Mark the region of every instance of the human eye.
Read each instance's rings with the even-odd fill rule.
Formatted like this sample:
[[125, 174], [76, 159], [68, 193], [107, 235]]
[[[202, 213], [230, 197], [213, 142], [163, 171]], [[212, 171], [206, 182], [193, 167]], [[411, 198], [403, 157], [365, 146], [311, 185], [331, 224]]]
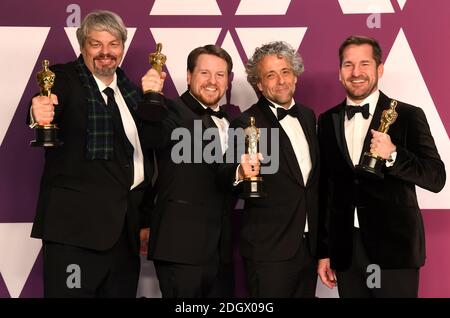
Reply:
[[353, 65], [349, 62], [344, 62], [342, 66], [344, 68], [349, 68]]
[[120, 43], [117, 41], [112, 42], [110, 45], [112, 46], [110, 47], [116, 48], [120, 46]]

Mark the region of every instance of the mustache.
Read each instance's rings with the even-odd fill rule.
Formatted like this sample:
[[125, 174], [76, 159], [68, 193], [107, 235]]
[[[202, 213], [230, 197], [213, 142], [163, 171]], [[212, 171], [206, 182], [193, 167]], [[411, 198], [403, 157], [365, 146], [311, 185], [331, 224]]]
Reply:
[[98, 59], [102, 60], [100, 59], [111, 59], [115, 60], [118, 58], [114, 55], [109, 53], [104, 54], [106, 53], [100, 53], [94, 57], [94, 60]]
[[350, 81], [355, 80], [365, 80], [369, 79], [365, 76], [361, 76], [357, 77], [353, 77], [349, 78]]

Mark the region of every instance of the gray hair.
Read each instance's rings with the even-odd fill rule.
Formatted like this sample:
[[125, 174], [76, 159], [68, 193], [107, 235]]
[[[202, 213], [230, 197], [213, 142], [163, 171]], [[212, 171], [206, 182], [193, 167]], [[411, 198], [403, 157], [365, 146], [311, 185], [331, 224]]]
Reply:
[[260, 80], [258, 70], [258, 66], [260, 62], [264, 57], [272, 55], [281, 56], [285, 58], [287, 62], [291, 65], [294, 75], [297, 77], [304, 72], [304, 66], [303, 61], [300, 55], [296, 53], [292, 46], [287, 43], [283, 41], [276, 41], [263, 45], [255, 49], [253, 56], [249, 59], [246, 65], [247, 80], [256, 90], [257, 84]]
[[121, 39], [123, 44], [124, 44], [127, 38], [127, 30], [120, 16], [113, 12], [105, 10], [98, 10], [90, 12], [86, 15], [76, 33], [78, 41], [81, 49], [84, 45], [88, 34], [91, 30], [102, 31], [106, 31]]

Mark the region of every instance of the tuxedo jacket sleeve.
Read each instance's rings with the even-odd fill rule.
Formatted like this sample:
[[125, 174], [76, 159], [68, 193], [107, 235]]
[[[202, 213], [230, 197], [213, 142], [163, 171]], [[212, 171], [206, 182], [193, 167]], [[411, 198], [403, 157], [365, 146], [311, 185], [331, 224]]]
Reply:
[[444, 187], [446, 179], [445, 167], [439, 155], [425, 115], [422, 109], [418, 107], [407, 107], [404, 105], [400, 105], [399, 110], [404, 118], [400, 118], [400, 121], [408, 126], [404, 132], [405, 136], [393, 135], [393, 141], [397, 148], [397, 157], [393, 167], [386, 169], [387, 174], [430, 191], [437, 193]]

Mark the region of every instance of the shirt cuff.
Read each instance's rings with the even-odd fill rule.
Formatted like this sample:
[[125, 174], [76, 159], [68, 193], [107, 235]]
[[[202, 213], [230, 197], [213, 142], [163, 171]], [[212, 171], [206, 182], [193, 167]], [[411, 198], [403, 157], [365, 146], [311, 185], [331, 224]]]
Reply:
[[240, 184], [243, 180], [239, 180], [239, 172], [240, 164], [239, 164], [236, 169], [235, 176], [235, 181], [233, 182], [233, 186], [236, 186]]
[[392, 167], [395, 163], [397, 155], [397, 152], [395, 151], [389, 156], [391, 157], [387, 160], [385, 162], [386, 167]]

